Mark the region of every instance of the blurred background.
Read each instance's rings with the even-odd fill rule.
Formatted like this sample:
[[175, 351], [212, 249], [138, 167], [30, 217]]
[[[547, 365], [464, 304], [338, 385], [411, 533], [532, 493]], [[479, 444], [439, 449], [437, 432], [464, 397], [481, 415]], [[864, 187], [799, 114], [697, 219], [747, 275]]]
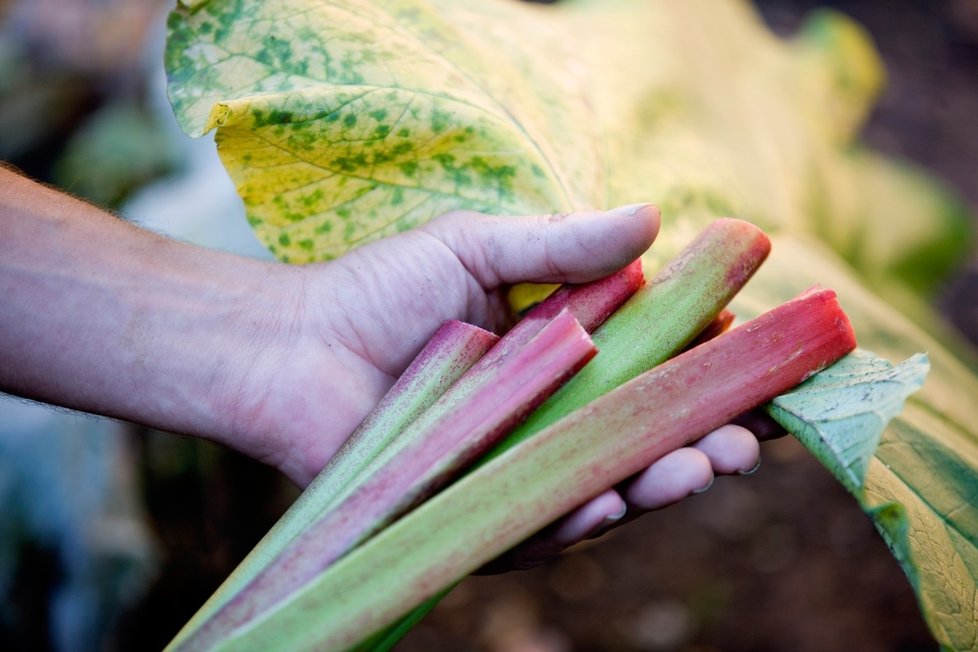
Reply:
[[[403, 650], [652, 650], [910, 651], [935, 649], [902, 573], [863, 513], [834, 480], [791, 438], [765, 444], [762, 469], [751, 478], [721, 478], [710, 491], [586, 544], [530, 572], [468, 579], [402, 643]], [[0, 397], [0, 650], [159, 650], [194, 612], [297, 495], [277, 473], [209, 444]], [[263, 257], [209, 139], [189, 140], [176, 126], [165, 99], [161, 59], [168, 0], [0, 0], [0, 158], [36, 177], [116, 210], [140, 224], [209, 246]], [[774, 31], [789, 36], [813, 7], [831, 6], [853, 16], [871, 32], [888, 69], [889, 84], [865, 132], [865, 140], [883, 152], [927, 167], [978, 208], [978, 0], [859, 2], [855, 1], [759, 0], [755, 6]], [[978, 254], [934, 297], [944, 314], [964, 335], [978, 344]]]

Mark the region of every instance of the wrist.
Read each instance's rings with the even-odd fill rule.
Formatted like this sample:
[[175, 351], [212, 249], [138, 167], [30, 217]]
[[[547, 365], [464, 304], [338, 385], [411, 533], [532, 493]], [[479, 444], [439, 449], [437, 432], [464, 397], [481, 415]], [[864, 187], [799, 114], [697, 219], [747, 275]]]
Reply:
[[300, 331], [302, 268], [262, 261], [167, 240], [146, 272], [146, 286], [133, 301], [131, 330], [145, 335], [134, 339], [129, 355], [134, 385], [147, 387], [147, 398], [131, 410], [144, 415], [143, 421], [165, 430], [205, 437], [252, 454], [255, 447], [254, 413], [286, 366], [285, 356]]

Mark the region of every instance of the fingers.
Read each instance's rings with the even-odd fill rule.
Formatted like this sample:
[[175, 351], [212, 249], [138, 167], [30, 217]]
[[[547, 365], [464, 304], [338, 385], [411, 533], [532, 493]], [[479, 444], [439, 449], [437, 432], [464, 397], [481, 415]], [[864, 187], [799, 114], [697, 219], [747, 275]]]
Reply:
[[590, 535], [607, 527], [621, 519], [627, 513], [627, 506], [624, 500], [616, 490], [611, 489], [606, 491], [562, 519], [553, 531], [552, 536], [562, 549], [586, 538]]
[[477, 574], [491, 574], [533, 568], [571, 546], [608, 527], [626, 514], [626, 504], [616, 490], [611, 489], [606, 491], [558, 521], [479, 569]]
[[748, 474], [756, 470], [760, 459], [760, 445], [757, 437], [753, 431], [739, 425], [728, 424], [712, 432], [695, 443], [692, 447], [704, 453], [709, 460], [715, 474], [723, 475], [736, 474]]
[[691, 446], [676, 450], [659, 459], [645, 470], [616, 489], [609, 489], [484, 568], [482, 572], [498, 572], [520, 568], [530, 568], [574, 544], [631, 520], [645, 512], [664, 508], [694, 494], [702, 493], [712, 486], [715, 476], [753, 473], [759, 466], [759, 443], [753, 433], [742, 426], [729, 424], [710, 433]]
[[716, 475], [743, 474], [751, 473], [758, 467], [760, 450], [758, 441], [750, 431], [738, 425], [725, 425], [702, 438], [692, 446], [676, 450], [660, 459], [639, 475], [623, 490], [630, 512], [660, 509], [691, 495], [705, 491], [711, 486]]
[[445, 215], [422, 226], [420, 230], [436, 238], [451, 250], [462, 264], [484, 288], [495, 288], [501, 285], [522, 282], [583, 282], [604, 276], [623, 267], [647, 250], [657, 234], [659, 226], [659, 210], [650, 204], [636, 204], [605, 212], [583, 212], [532, 217], [494, 217], [471, 212], [458, 212]]
[[648, 511], [665, 507], [695, 493], [704, 491], [712, 485], [714, 474], [710, 459], [701, 451], [691, 447], [676, 450], [663, 457], [637, 476], [623, 491], [630, 510]]

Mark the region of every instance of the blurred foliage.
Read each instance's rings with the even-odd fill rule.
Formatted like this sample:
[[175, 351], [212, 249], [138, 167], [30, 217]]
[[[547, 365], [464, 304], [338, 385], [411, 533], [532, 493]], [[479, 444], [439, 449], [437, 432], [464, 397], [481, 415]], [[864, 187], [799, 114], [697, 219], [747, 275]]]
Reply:
[[155, 115], [144, 108], [130, 103], [119, 103], [106, 106], [86, 120], [66, 145], [52, 172], [52, 180], [57, 184], [101, 205], [116, 207], [122, 205], [132, 192], [176, 169], [180, 160], [173, 142], [161, 128]]
[[[0, 394], [0, 604], [0, 649], [82, 651], [111, 648], [122, 615], [144, 597], [159, 567], [159, 551], [144, 512], [130, 429], [118, 422], [22, 402]], [[116, 209], [133, 190], [173, 170], [177, 164], [172, 144], [163, 139], [159, 122], [146, 106], [142, 53], [148, 27], [162, 8], [156, 0], [143, 0], [124, 3], [83, 0], [25, 0], [0, 3], [0, 159], [45, 182], [53, 183], [104, 206]]]
[[[122, 610], [141, 597], [156, 568], [156, 551], [143, 514], [125, 427], [118, 423], [0, 396], [0, 601], [5, 606], [0, 613], [0, 645], [6, 649], [48, 649], [79, 652], [106, 647]], [[37, 615], [46, 614], [39, 623]]]
[[79, 0], [21, 0], [0, 11], [0, 126], [0, 158], [34, 177], [60, 186], [101, 205], [116, 209], [136, 189], [174, 170], [179, 164], [176, 148], [167, 138], [158, 116], [147, 106], [145, 49], [148, 29], [163, 8], [158, 0], [139, 0], [134, 2]]

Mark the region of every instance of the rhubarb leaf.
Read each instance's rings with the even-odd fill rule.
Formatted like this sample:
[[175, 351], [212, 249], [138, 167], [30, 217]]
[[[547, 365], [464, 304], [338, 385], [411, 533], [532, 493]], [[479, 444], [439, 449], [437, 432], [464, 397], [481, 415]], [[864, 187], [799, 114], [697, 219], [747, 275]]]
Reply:
[[[195, 135], [217, 128], [217, 143], [222, 159], [236, 181], [257, 236], [283, 261], [302, 262], [331, 258], [360, 243], [407, 229], [450, 209], [468, 208], [518, 214], [542, 207], [569, 208], [569, 187], [583, 193], [598, 181], [592, 168], [568, 182], [568, 172], [557, 172], [550, 162], [572, 152], [553, 149], [550, 129], [534, 126], [528, 112], [514, 110], [479, 80], [491, 72], [485, 54], [463, 46], [458, 29], [422, 3], [290, 0], [278, 2], [212, 0], [193, 12], [176, 12], [171, 17], [167, 63], [172, 103], [184, 129]], [[577, 166], [596, 168], [599, 160], [574, 149]], [[558, 126], [570, 130], [584, 117], [570, 114]], [[552, 102], [559, 102], [558, 90], [544, 84]], [[594, 178], [590, 185], [576, 182]]]
[[[954, 438], [937, 439], [926, 433], [948, 426], [912, 394], [922, 386], [929, 366], [926, 356], [916, 355], [895, 366], [864, 351], [857, 351], [770, 404], [768, 413], [798, 436], [858, 500], [892, 550], [916, 590], [925, 615], [937, 638], [955, 649], [974, 649], [976, 642], [973, 624], [978, 618], [975, 589], [978, 572], [978, 489], [974, 473], [978, 450], [962, 431]], [[886, 432], [881, 426], [893, 420]]]
[[828, 369], [810, 379], [794, 390], [775, 399], [767, 410], [776, 420], [805, 444], [850, 492], [856, 493], [862, 489], [869, 463], [876, 451], [884, 429], [902, 410], [906, 398], [922, 386], [929, 366], [925, 355], [917, 355], [895, 366], [861, 349], [851, 354]]

